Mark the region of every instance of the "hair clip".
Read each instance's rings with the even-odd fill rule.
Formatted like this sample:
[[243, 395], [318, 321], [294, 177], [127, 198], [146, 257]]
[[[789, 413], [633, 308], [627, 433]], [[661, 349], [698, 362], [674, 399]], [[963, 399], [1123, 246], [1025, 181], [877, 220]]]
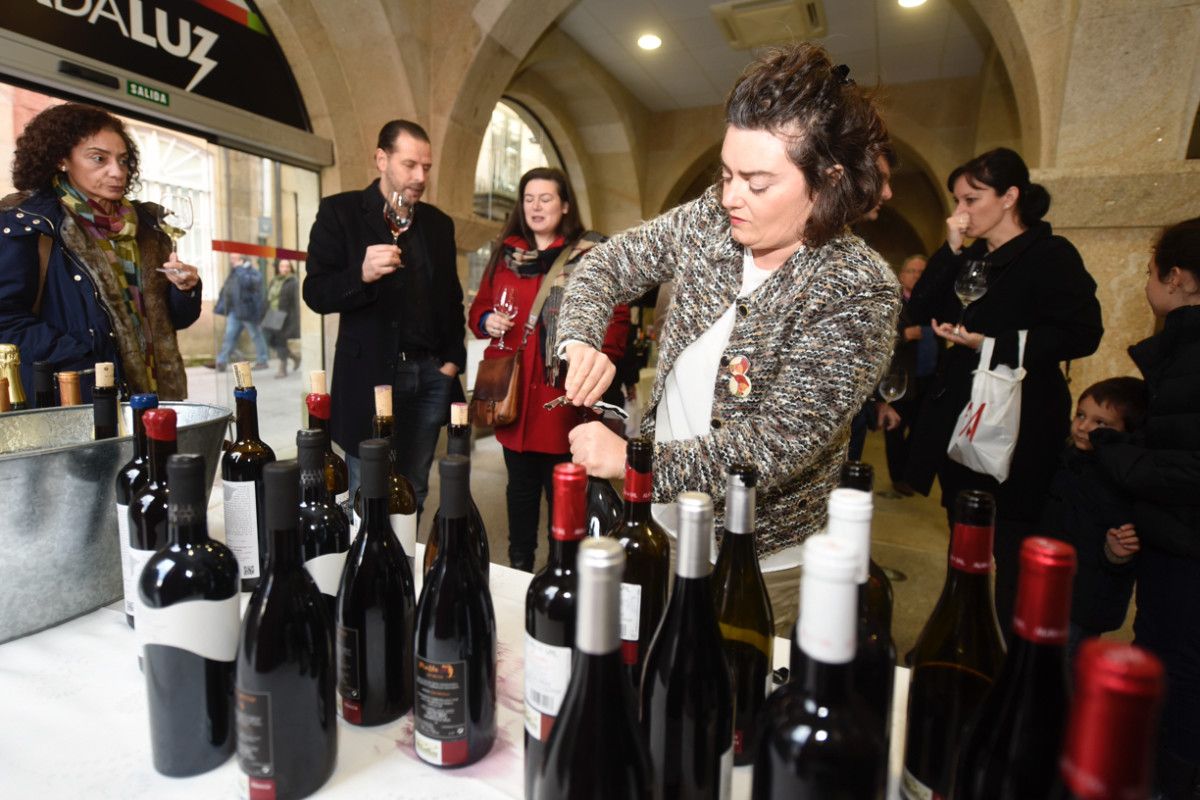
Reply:
[[840, 84], [845, 85], [854, 85], [854, 80], [849, 77], [850, 69], [848, 65], [844, 64], [836, 65], [832, 70], [832, 74], [838, 79]]

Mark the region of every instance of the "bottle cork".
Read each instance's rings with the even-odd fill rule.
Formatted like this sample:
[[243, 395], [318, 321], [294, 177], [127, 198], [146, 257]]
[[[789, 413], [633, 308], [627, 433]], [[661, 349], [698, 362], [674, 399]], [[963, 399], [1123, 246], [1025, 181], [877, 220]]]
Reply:
[[327, 394], [326, 374], [324, 370], [314, 370], [310, 372], [310, 392], [316, 394]]
[[389, 385], [379, 385], [374, 388], [375, 394], [375, 406], [376, 416], [383, 417], [391, 417], [393, 405], [392, 398], [392, 387]]
[[75, 371], [64, 371], [58, 373], [60, 405], [65, 407], [68, 406], [80, 405], [82, 401], [81, 395], [79, 373]]
[[114, 386], [115, 374], [114, 364], [111, 362], [98, 362], [95, 366], [95, 387], [100, 388], [111, 388]]
[[233, 368], [235, 376], [236, 387], [240, 389], [251, 388], [254, 386], [252, 375], [252, 366], [250, 362], [246, 361], [233, 363]]
[[0, 377], [0, 413], [11, 411], [11, 404], [9, 396], [9, 380], [5, 377]]
[[469, 424], [469, 406], [465, 403], [459, 402], [451, 403], [450, 412], [450, 425], [463, 426]]

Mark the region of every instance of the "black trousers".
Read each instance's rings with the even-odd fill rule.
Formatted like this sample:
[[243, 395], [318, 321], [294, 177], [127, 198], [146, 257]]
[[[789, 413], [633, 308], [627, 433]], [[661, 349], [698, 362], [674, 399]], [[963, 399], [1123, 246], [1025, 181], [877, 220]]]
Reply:
[[[570, 460], [570, 454], [550, 454], [534, 452], [520, 452], [504, 448], [504, 457], [508, 475], [506, 492], [509, 533], [509, 556], [510, 564], [532, 563], [538, 542], [538, 526], [542, 495], [546, 497], [548, 508], [552, 509], [552, 477], [554, 466]], [[547, 527], [549, 532], [550, 520], [548, 516]]]

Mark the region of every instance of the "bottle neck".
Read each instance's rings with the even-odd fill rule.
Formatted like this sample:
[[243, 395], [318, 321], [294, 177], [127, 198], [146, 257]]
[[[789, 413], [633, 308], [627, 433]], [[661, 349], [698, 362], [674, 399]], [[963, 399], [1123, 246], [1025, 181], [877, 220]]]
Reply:
[[548, 564], [552, 569], [574, 571], [578, 555], [579, 546], [582, 539], [557, 539], [551, 536], [548, 559]]
[[317, 459], [315, 464], [311, 463], [311, 459], [307, 457], [301, 459], [300, 497], [304, 504], [329, 504], [330, 498], [325, 479], [323, 468], [323, 459]]
[[302, 568], [303, 562], [303, 556], [301, 539], [296, 528], [269, 530], [270, 548], [267, 561], [266, 571], [277, 573]]
[[146, 459], [148, 454], [148, 450], [147, 435], [143, 417], [146, 409], [133, 409], [133, 416], [134, 438], [134, 459], [140, 461]]
[[624, 518], [627, 523], [643, 524], [649, 521], [653, 491], [653, 475], [649, 470], [643, 471], [635, 469], [633, 465], [627, 464], [623, 491], [624, 507]]
[[151, 483], [162, 485], [166, 483], [167, 477], [167, 461], [169, 457], [177, 453], [177, 439], [166, 440], [148, 439], [148, 476]]
[[[309, 413], [308, 428], [328, 432], [328, 420]], [[331, 449], [331, 445], [327, 443], [326, 450]]]
[[168, 503], [168, 543], [172, 545], [201, 545], [208, 540], [206, 516], [206, 511], [202, 504], [182, 504]]
[[470, 458], [471, 453], [471, 430], [469, 425], [454, 425], [452, 424], [447, 426], [447, 454], [452, 455], [459, 455]]
[[236, 424], [237, 436], [239, 440], [257, 440], [259, 436], [256, 400], [239, 396], [236, 400]]
[[805, 695], [810, 697], [822, 704], [835, 704], [844, 701], [851, 696], [853, 681], [853, 662], [843, 664], [827, 663], [806, 654], [801, 672], [796, 678]]
[[369, 533], [378, 533], [386, 528], [390, 528], [390, 523], [388, 509], [388, 499], [385, 494], [383, 497], [363, 497], [363, 510], [361, 531]]
[[620, 573], [600, 574], [595, 570], [583, 569], [579, 572], [577, 584], [577, 613], [575, 635], [576, 648], [582, 654], [593, 657], [594, 662], [611, 656], [616, 664], [620, 664], [618, 652], [620, 647]]

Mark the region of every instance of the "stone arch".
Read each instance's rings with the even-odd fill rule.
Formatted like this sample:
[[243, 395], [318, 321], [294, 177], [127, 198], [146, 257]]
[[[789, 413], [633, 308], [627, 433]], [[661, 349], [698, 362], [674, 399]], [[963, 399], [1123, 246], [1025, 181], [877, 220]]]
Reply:
[[682, 202], [689, 190], [719, 163], [722, 143], [719, 139], [717, 141], [692, 158], [692, 162], [685, 167], [671, 186], [656, 203], [657, 208], [653, 213], [661, 213], [666, 211]]

